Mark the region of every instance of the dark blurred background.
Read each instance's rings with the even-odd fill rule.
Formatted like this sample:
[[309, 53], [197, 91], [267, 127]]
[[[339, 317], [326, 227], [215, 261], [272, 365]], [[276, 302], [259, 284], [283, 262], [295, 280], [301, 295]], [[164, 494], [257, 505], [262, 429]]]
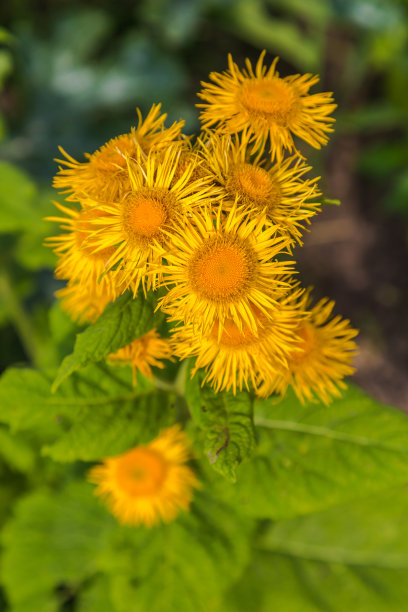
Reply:
[[196, 94], [209, 72], [225, 70], [229, 52], [240, 65], [247, 56], [254, 62], [264, 48], [269, 62], [278, 54], [280, 74], [311, 72], [321, 74], [320, 89], [333, 91], [338, 104], [336, 130], [328, 147], [321, 152], [303, 148], [321, 179], [326, 198], [340, 198], [341, 206], [325, 206], [297, 253], [303, 284], [314, 284], [317, 298], [326, 295], [336, 299], [336, 310], [361, 329], [356, 381], [380, 400], [408, 409], [407, 277], [408, 203], [408, 0], [148, 0], [144, 1], [6, 0], [0, 5], [0, 157], [8, 163], [0, 172], [0, 368], [14, 362], [30, 361], [37, 365], [52, 365], [56, 358], [49, 331], [63, 338], [65, 322], [57, 312], [52, 297], [57, 285], [52, 275], [53, 254], [42, 246], [43, 237], [55, 231], [41, 217], [52, 212], [50, 187], [60, 144], [76, 158], [99, 147], [109, 138], [129, 130], [136, 120], [136, 105], [145, 113], [154, 102], [161, 102], [170, 120], [185, 118], [187, 134], [199, 129]]

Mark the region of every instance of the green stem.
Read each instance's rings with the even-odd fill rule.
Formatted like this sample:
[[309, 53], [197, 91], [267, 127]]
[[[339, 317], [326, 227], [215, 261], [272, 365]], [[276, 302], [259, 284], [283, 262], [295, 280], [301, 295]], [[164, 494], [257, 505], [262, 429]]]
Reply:
[[13, 287], [7, 272], [4, 269], [0, 271], [0, 298], [3, 303], [11, 321], [21, 341], [27, 356], [35, 366], [41, 362], [40, 354], [41, 348], [37, 333], [25, 311]]

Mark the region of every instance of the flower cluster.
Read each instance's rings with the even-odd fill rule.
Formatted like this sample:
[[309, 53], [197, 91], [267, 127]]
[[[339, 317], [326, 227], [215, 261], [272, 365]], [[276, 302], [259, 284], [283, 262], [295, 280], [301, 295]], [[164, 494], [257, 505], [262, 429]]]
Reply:
[[212, 73], [200, 92], [202, 131], [196, 138], [184, 136], [182, 120], [168, 127], [158, 104], [128, 133], [112, 139], [81, 163], [63, 151], [54, 185], [65, 196], [65, 205], [55, 203], [63, 216], [53, 217], [65, 232], [47, 240], [59, 257], [55, 275], [68, 283], [58, 294], [63, 308], [76, 320], [94, 322], [107, 305], [128, 289], [135, 295], [161, 289], [159, 305], [171, 323], [171, 338], [159, 338], [156, 329], [108, 358], [112, 363], [127, 362], [147, 376], [152, 376], [150, 365], [162, 366], [161, 360], [171, 357], [195, 359], [192, 374], [203, 369], [203, 379], [218, 391], [251, 389], [257, 396], [283, 395], [290, 385], [302, 402], [319, 399], [327, 403], [341, 392], [343, 377], [353, 373], [352, 363], [356, 332], [347, 321], [331, 314], [334, 303], [325, 299], [312, 306], [310, 288], [305, 291], [295, 277], [294, 247], [302, 245], [302, 237], [322, 204], [317, 178], [309, 178], [311, 168], [296, 147], [294, 137], [318, 149], [327, 143], [333, 120], [330, 116], [335, 107], [330, 93], [308, 93], [319, 77], [307, 74], [280, 78], [275, 61], [267, 68], [262, 53], [254, 69], [248, 60], [242, 71], [229, 56], [229, 69], [222, 74]]

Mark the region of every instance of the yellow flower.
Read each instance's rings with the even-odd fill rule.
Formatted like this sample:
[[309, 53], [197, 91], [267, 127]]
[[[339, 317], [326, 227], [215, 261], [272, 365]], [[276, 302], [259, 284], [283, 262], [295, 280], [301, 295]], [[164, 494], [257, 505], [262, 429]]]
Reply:
[[67, 229], [68, 233], [46, 239], [46, 244], [52, 247], [59, 258], [55, 272], [57, 278], [68, 280], [72, 282], [78, 281], [88, 292], [106, 295], [106, 299], [113, 300], [120, 294], [112, 274], [106, 274], [110, 258], [114, 251], [112, 247], [95, 252], [95, 246], [91, 243], [89, 234], [93, 229], [91, 222], [99, 213], [97, 209], [81, 210], [66, 207], [58, 203], [53, 203], [67, 216], [61, 217], [49, 217], [48, 220], [62, 223], [62, 229]]
[[[202, 382], [209, 382], [217, 392], [224, 389], [234, 391], [252, 387], [256, 392], [261, 384], [276, 380], [276, 362], [285, 367], [287, 358], [292, 352], [296, 342], [294, 331], [298, 326], [303, 314], [296, 307], [283, 300], [279, 307], [274, 309], [268, 319], [260, 312], [253, 308], [253, 316], [263, 324], [257, 337], [244, 325], [241, 332], [231, 319], [226, 318], [220, 339], [217, 322], [208, 335], [200, 336], [191, 324], [175, 330], [172, 343], [175, 354], [181, 358], [196, 357], [195, 366], [192, 371], [192, 376], [202, 367], [207, 372]], [[296, 290], [296, 295], [299, 296], [300, 290]]]
[[[212, 189], [200, 179], [191, 182], [190, 177], [194, 167], [188, 166], [182, 176], [174, 183], [173, 179], [177, 168], [180, 152], [178, 147], [169, 147], [163, 157], [152, 153], [145, 159], [140, 156], [135, 162], [128, 161], [128, 170], [131, 188], [127, 194], [117, 201], [99, 205], [94, 202], [99, 214], [89, 221], [95, 229], [90, 238], [98, 250], [115, 249], [109, 260], [109, 268], [115, 268], [116, 283], [124, 290], [131, 286], [135, 294], [141, 282], [145, 291], [156, 286], [160, 273], [156, 270], [162, 259], [156, 247], [166, 245], [172, 232], [179, 226], [187, 212], [195, 206], [208, 200]], [[151, 266], [153, 271], [147, 278], [146, 274]]]
[[254, 70], [249, 60], [246, 60], [246, 69], [241, 71], [229, 54], [228, 58], [229, 70], [223, 73], [211, 73], [210, 78], [214, 83], [201, 83], [205, 87], [199, 95], [207, 103], [197, 105], [203, 109], [201, 116], [204, 128], [215, 125], [230, 135], [246, 129], [253, 140], [253, 150], [265, 147], [268, 136], [272, 158], [282, 159], [282, 150], [287, 149], [290, 153], [294, 148], [293, 135], [297, 136], [317, 149], [328, 142], [328, 132], [333, 131], [331, 124], [334, 120], [329, 116], [336, 107], [331, 93], [309, 94], [309, 89], [319, 81], [319, 77], [310, 74], [289, 76], [282, 79], [276, 69], [277, 57], [268, 69], [263, 63], [265, 52], [263, 50]]
[[102, 313], [108, 304], [113, 301], [103, 285], [98, 284], [94, 285], [90, 288], [79, 281], [73, 281], [63, 288], [55, 292], [55, 296], [61, 300], [61, 309], [68, 314], [69, 317], [80, 324], [95, 322]]
[[184, 121], [176, 122], [169, 128], [163, 128], [167, 114], [160, 114], [161, 104], [154, 105], [144, 120], [138, 108], [138, 126], [131, 129], [130, 133], [124, 134], [112, 139], [91, 155], [86, 154], [87, 161], [82, 163], [77, 161], [61, 148], [59, 149], [66, 159], [57, 160], [62, 166], [54, 180], [54, 187], [70, 194], [66, 200], [80, 201], [89, 198], [99, 201], [107, 201], [116, 200], [130, 187], [127, 169], [127, 159], [135, 157], [140, 151], [146, 154], [152, 150], [156, 151], [167, 148], [171, 143], [179, 138]]
[[168, 264], [162, 270], [166, 286], [174, 285], [160, 301], [162, 309], [171, 315], [171, 319], [193, 324], [197, 332], [208, 333], [218, 318], [220, 323], [219, 330], [220, 335], [227, 318], [231, 319], [241, 332], [245, 324], [252, 333], [257, 334], [260, 324], [253, 313], [255, 307], [269, 319], [271, 309], [277, 306], [277, 300], [289, 290], [289, 282], [283, 276], [293, 272], [292, 261], [277, 261], [274, 257], [287, 253], [291, 243], [286, 237], [275, 237], [275, 228], [263, 229], [265, 218], [261, 217], [250, 220], [243, 214], [233, 209], [225, 216], [220, 205], [216, 211], [205, 208], [192, 214], [190, 221], [180, 228], [172, 237], [172, 248], [164, 255]]
[[163, 431], [158, 437], [146, 445], [140, 445], [121, 455], [104, 459], [102, 464], [92, 468], [89, 474], [89, 480], [98, 485], [95, 493], [103, 497], [113, 515], [123, 524], [153, 526], [161, 521], [168, 522], [174, 520], [181, 510], [188, 510], [192, 499], [193, 488], [200, 486], [192, 470], [185, 464], [190, 458], [190, 450], [184, 432], [176, 425]]
[[186, 137], [182, 139], [180, 149], [179, 159], [173, 179], [174, 183], [181, 178], [187, 169], [192, 168], [190, 180], [193, 181], [197, 181], [197, 185], [199, 185], [198, 179], [204, 179], [208, 178], [209, 173], [205, 166], [204, 157], [201, 153], [201, 143], [199, 142], [192, 143], [192, 139]]
[[136, 371], [138, 370], [147, 378], [153, 379], [151, 365], [162, 369], [164, 366], [160, 359], [171, 359], [171, 353], [170, 344], [168, 340], [159, 336], [155, 329], [154, 329], [131, 343], [108, 356], [108, 360], [114, 363], [131, 364], [133, 371], [133, 379], [134, 385], [136, 380]]
[[343, 319], [338, 315], [331, 318], [332, 311], [335, 303], [325, 298], [319, 301], [312, 309], [308, 310], [310, 302], [310, 288], [301, 299], [301, 308], [306, 311], [306, 316], [296, 331], [297, 344], [287, 363], [287, 367], [278, 367], [279, 373], [275, 375], [274, 379], [264, 384], [260, 390], [259, 395], [264, 396], [274, 392], [284, 395], [289, 385], [292, 386], [297, 396], [302, 403], [313, 401], [317, 397], [327, 405], [332, 398], [341, 396], [341, 389], [347, 388], [342, 379], [346, 376], [352, 375], [355, 371], [351, 364], [358, 347], [353, 339], [359, 332], [352, 328], [349, 321]]
[[205, 162], [216, 184], [220, 186], [220, 196], [242, 205], [249, 216], [265, 212], [267, 223], [276, 225], [279, 233], [291, 235], [299, 242], [304, 225], [319, 209], [319, 203], [309, 201], [321, 195], [316, 186], [317, 178], [305, 180], [304, 176], [311, 168], [294, 155], [279, 163], [272, 164], [261, 160], [259, 155], [252, 160], [249, 151], [249, 140], [247, 136], [221, 136], [215, 133], [210, 136], [209, 140], [203, 142]]

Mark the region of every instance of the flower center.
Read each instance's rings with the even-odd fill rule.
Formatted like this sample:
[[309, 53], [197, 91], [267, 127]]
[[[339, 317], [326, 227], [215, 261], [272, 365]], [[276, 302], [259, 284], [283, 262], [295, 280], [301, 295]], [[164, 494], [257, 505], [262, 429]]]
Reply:
[[137, 447], [119, 458], [115, 467], [115, 473], [118, 486], [122, 491], [133, 497], [146, 496], [150, 496], [155, 494], [161, 489], [167, 473], [167, 466], [165, 461], [161, 455], [156, 451], [147, 447]]
[[316, 343], [314, 330], [313, 326], [305, 322], [296, 332], [297, 340], [296, 345], [296, 351], [292, 352], [291, 357], [291, 361], [294, 366], [299, 365], [305, 361], [310, 355], [314, 348]]
[[218, 301], [224, 299], [234, 299], [247, 290], [255, 265], [253, 254], [247, 245], [232, 239], [230, 243], [224, 240], [228, 237], [217, 237], [205, 244], [199, 249], [189, 267], [189, 277], [194, 290], [206, 298]]
[[248, 163], [244, 163], [236, 166], [233, 170], [231, 176], [226, 185], [227, 189], [235, 194], [238, 194], [261, 206], [268, 206], [269, 209], [280, 203], [281, 195], [280, 187], [267, 171], [260, 167], [254, 166]]
[[248, 80], [243, 85], [239, 95], [239, 99], [241, 103], [247, 111], [260, 115], [265, 119], [286, 127], [288, 122], [291, 118], [298, 108], [298, 97], [291, 86], [278, 77], [271, 78], [273, 79], [253, 80]]
[[[241, 333], [235, 323], [230, 319], [226, 319], [224, 323], [219, 344], [222, 346], [233, 347], [247, 346], [253, 343], [256, 338], [248, 329], [246, 325], [243, 326], [243, 330]], [[211, 338], [218, 343], [218, 325], [215, 324], [211, 332]]]
[[162, 194], [155, 190], [146, 190], [131, 195], [126, 202], [124, 208], [124, 224], [129, 236], [145, 242], [158, 237], [161, 229], [168, 219], [168, 208], [166, 204], [166, 196], [170, 195], [166, 192]]
[[111, 140], [97, 151], [90, 156], [90, 160], [91, 164], [97, 166], [97, 169], [102, 171], [107, 170], [112, 172], [112, 167], [116, 167], [122, 169], [126, 169], [127, 165], [127, 157], [134, 157], [136, 153], [138, 146], [131, 134], [124, 134]]

